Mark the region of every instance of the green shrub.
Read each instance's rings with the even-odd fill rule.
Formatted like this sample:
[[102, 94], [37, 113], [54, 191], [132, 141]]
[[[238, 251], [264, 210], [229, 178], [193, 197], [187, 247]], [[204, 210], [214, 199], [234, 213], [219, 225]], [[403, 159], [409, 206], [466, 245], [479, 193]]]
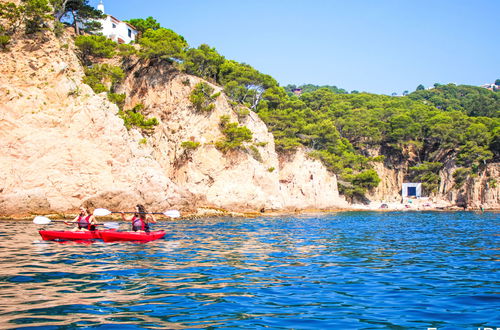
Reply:
[[120, 110], [122, 110], [124, 106], [126, 97], [126, 94], [108, 93], [108, 100], [113, 103], [117, 105]]
[[215, 146], [224, 153], [230, 150], [238, 149], [242, 146], [243, 142], [248, 142], [252, 140], [252, 132], [245, 126], [238, 126], [238, 123], [234, 122], [233, 123], [229, 122], [229, 116], [221, 116], [220, 121], [221, 132], [226, 136], [223, 139], [216, 141]]
[[117, 48], [118, 48], [118, 51], [119, 55], [125, 58], [128, 58], [136, 54], [137, 52], [134, 46], [133, 46], [129, 44], [119, 44]]
[[196, 110], [200, 112], [208, 112], [212, 111], [215, 107], [213, 103], [220, 93], [212, 94], [214, 90], [210, 85], [204, 82], [199, 82], [201, 83], [196, 84], [190, 95], [189, 99]]
[[144, 105], [138, 103], [133, 109], [124, 111], [119, 111], [119, 116], [124, 120], [124, 124], [127, 129], [130, 129], [134, 127], [139, 128], [143, 133], [150, 134], [153, 132], [155, 126], [159, 124], [158, 120], [154, 117], [147, 119], [144, 116], [141, 112], [144, 108]]
[[248, 108], [242, 107], [238, 107], [238, 109], [236, 111], [237, 116], [239, 121], [241, 121], [245, 119], [250, 113], [250, 110]]
[[456, 188], [460, 188], [463, 184], [467, 178], [471, 173], [470, 169], [463, 168], [459, 168], [455, 170], [452, 175], [454, 179], [455, 183], [454, 185]]
[[270, 167], [266, 170], [271, 173], [276, 169], [274, 167]]
[[425, 193], [436, 193], [438, 189], [440, 183], [440, 179], [439, 172], [444, 165], [440, 162], [423, 162], [421, 165], [415, 166], [409, 168], [410, 172], [410, 180], [417, 182], [422, 182], [422, 186]]
[[117, 45], [115, 42], [109, 39], [104, 36], [94, 35], [81, 35], [76, 37], [75, 44], [78, 49], [80, 53], [80, 57], [85, 64], [90, 64], [92, 58], [111, 58], [114, 56]]
[[7, 3], [0, 2], [0, 18], [4, 25], [0, 26], [0, 30], [4, 33], [11, 35], [14, 34], [21, 25], [23, 21], [22, 17], [24, 14], [24, 7], [18, 6], [12, 2], [5, 2]]
[[59, 37], [63, 36], [66, 25], [58, 21], [55, 21], [53, 31], [56, 37], [61, 38]]
[[8, 45], [10, 42], [11, 38], [9, 36], [5, 35], [0, 35], [0, 49], [2, 50], [6, 50]]
[[256, 160], [261, 163], [263, 162], [263, 159], [258, 149], [254, 145], [250, 145], [252, 146], [249, 146], [249, 151], [251, 156]]
[[97, 93], [106, 92], [114, 89], [114, 87], [122, 81], [125, 75], [123, 71], [120, 67], [114, 66], [107, 64], [100, 65], [96, 65], [89, 67], [85, 69], [85, 75], [82, 81], [87, 84]]
[[362, 199], [367, 191], [370, 189], [377, 187], [381, 180], [378, 175], [376, 171], [372, 169], [368, 169], [356, 174], [344, 174], [343, 179], [347, 180], [348, 184], [343, 184], [339, 181], [339, 188], [340, 192], [353, 201], [357, 199]]
[[190, 141], [185, 141], [181, 143], [181, 147], [188, 151], [195, 150], [200, 146], [200, 142]]

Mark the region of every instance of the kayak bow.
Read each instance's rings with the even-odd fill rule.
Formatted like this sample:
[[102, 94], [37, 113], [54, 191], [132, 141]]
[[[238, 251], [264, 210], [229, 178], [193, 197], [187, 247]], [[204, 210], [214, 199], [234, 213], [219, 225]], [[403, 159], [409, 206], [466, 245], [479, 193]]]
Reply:
[[[42, 236], [43, 240], [87, 240], [100, 239], [102, 232], [107, 232], [108, 230], [83, 231], [61, 231], [43, 230], [39, 230], [40, 235]], [[108, 231], [113, 231], [112, 229]]]

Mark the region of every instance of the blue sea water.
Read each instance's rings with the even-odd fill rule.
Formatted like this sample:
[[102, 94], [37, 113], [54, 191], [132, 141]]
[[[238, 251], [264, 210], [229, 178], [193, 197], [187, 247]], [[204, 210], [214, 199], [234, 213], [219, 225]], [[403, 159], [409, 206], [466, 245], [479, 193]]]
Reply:
[[[331, 214], [278, 217], [198, 219], [160, 222], [155, 228], [168, 231], [166, 238], [145, 244], [96, 242], [91, 244], [43, 242], [36, 231], [41, 227], [30, 223], [0, 223], [0, 328], [39, 329], [66, 329], [78, 327], [110, 329], [260, 329], [474, 329], [486, 327], [500, 327], [500, 289], [499, 285], [500, 245], [499, 214], [464, 212], [343, 212]], [[52, 224], [48, 228], [62, 228]]]

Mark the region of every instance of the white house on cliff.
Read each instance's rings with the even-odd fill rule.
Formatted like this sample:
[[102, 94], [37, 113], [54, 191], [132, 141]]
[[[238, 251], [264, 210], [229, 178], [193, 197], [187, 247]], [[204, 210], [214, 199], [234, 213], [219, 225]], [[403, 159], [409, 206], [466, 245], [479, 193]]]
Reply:
[[[114, 17], [110, 15], [106, 15], [106, 19], [100, 20], [102, 27], [101, 33], [108, 38], [118, 43], [129, 43], [136, 40], [138, 32], [133, 26], [128, 23], [121, 21]], [[102, 0], [101, 0], [96, 8], [105, 14], [104, 7]]]

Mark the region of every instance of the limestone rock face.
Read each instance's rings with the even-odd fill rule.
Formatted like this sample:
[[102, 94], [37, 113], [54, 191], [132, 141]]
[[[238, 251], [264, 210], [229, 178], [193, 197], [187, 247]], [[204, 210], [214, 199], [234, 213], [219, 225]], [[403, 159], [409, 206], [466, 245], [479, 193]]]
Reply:
[[326, 209], [334, 207], [341, 208], [347, 208], [348, 204], [345, 199], [339, 196], [336, 176], [327, 171], [320, 161], [308, 158], [303, 149], [299, 149], [295, 154], [282, 156], [280, 160], [280, 186], [284, 200], [284, 208], [293, 209], [300, 205], [302, 208], [319, 209]]
[[440, 173], [441, 179], [441, 184], [438, 192], [448, 200], [454, 202], [457, 206], [478, 209], [478, 208], [491, 209], [500, 209], [500, 186], [497, 179], [500, 178], [500, 164], [496, 163], [489, 164], [482, 170], [480, 170], [476, 177], [470, 177], [464, 182], [458, 185], [453, 176], [453, 174], [457, 168], [452, 162], [445, 165], [445, 169]]
[[[222, 208], [234, 211], [247, 211], [316, 208], [336, 208], [346, 203], [338, 197], [335, 174], [328, 174], [319, 162], [307, 159], [303, 152], [287, 160], [279, 161], [274, 148], [274, 140], [264, 124], [255, 113], [239, 117], [222, 92], [215, 102], [215, 109], [208, 113], [199, 113], [192, 108], [188, 95], [201, 79], [183, 74], [168, 65], [136, 62], [129, 63], [126, 78], [121, 88], [127, 95], [125, 109], [144, 103], [146, 116], [155, 116], [160, 122], [152, 134], [144, 134], [136, 129], [126, 130], [116, 106], [108, 101], [105, 94], [96, 95], [88, 86], [82, 83], [83, 70], [75, 54], [72, 39], [57, 39], [48, 33], [40, 40], [14, 40], [8, 53], [0, 53], [0, 216], [12, 216], [45, 213], [72, 213], [82, 204], [92, 207], [101, 207], [119, 211], [130, 210], [139, 202], [152, 211], [162, 211], [168, 208], [193, 209], [203, 206]], [[232, 120], [248, 127], [253, 132], [253, 141], [239, 149], [223, 153], [214, 147], [214, 143], [223, 137], [218, 123], [222, 115], [229, 116]], [[183, 141], [197, 141], [201, 144], [198, 149], [190, 151], [180, 147]]]
[[[204, 196], [207, 206], [244, 211], [267, 209], [279, 210], [293, 208], [299, 209], [310, 208], [333, 208], [346, 205], [338, 196], [335, 175], [326, 173], [326, 169], [318, 162], [307, 160], [303, 152], [299, 152], [299, 161], [292, 159], [293, 165], [289, 167], [286, 161], [279, 162], [275, 149], [273, 136], [268, 131], [266, 126], [255, 113], [251, 112], [246, 116], [238, 116], [223, 93], [215, 100], [215, 109], [209, 113], [195, 111], [189, 100], [189, 96], [195, 85], [204, 80], [174, 71], [168, 67], [156, 65], [154, 70], [144, 64], [136, 63], [123, 84], [121, 91], [129, 95], [126, 106], [130, 108], [140, 103], [144, 105], [146, 112], [160, 119], [160, 125], [148, 140], [155, 150], [155, 156], [171, 179], [194, 194]], [[214, 143], [223, 138], [219, 125], [221, 116], [229, 116], [232, 122], [238, 122], [252, 130], [253, 140], [241, 148], [224, 153], [215, 148]], [[184, 150], [181, 145], [184, 141], [200, 142], [200, 147], [195, 150]], [[294, 182], [294, 189], [287, 183], [283, 184], [281, 178], [281, 170]], [[305, 192], [299, 198], [295, 196], [300, 184]], [[305, 174], [308, 178], [312, 173], [318, 178], [310, 181], [301, 179]], [[214, 93], [221, 91], [220, 87], [213, 85]], [[319, 187], [324, 183], [321, 197]], [[320, 184], [318, 180], [327, 179]]]
[[126, 130], [121, 119], [115, 115], [118, 110], [115, 105], [108, 102], [105, 95], [97, 95], [87, 86], [81, 83], [82, 68], [70, 47], [60, 47], [64, 41], [58, 40], [47, 34], [44, 42], [27, 40], [14, 43], [9, 52], [0, 54], [0, 215], [26, 214], [30, 212], [63, 212], [73, 210], [90, 198], [101, 207], [114, 207], [98, 197], [109, 191], [123, 191], [131, 195], [126, 199], [121, 199], [117, 206], [129, 209], [137, 202], [164, 207], [171, 205], [169, 199], [178, 199], [182, 195], [190, 196], [188, 192], [179, 188], [168, 179], [158, 162], [154, 160], [152, 148], [137, 144], [137, 138]]

